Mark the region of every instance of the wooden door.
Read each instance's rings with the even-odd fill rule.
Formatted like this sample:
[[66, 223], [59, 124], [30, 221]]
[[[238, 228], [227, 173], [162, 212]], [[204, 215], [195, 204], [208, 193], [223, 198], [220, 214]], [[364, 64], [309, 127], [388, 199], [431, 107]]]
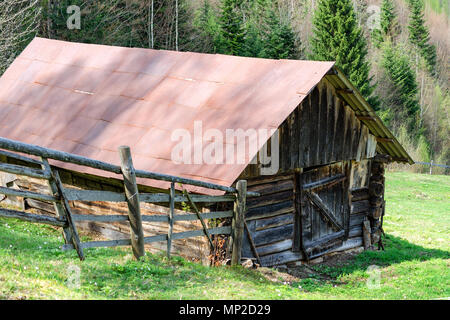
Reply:
[[341, 245], [348, 236], [350, 208], [349, 193], [349, 186], [350, 162], [341, 162], [305, 171], [296, 175], [295, 184], [296, 213], [294, 229], [293, 251], [302, 251], [306, 260], [317, 257]]

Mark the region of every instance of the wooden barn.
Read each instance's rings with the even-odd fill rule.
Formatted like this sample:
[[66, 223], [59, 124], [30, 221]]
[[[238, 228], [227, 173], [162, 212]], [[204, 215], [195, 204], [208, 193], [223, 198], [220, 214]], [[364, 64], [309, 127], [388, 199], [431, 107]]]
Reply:
[[[309, 260], [331, 253], [362, 247], [382, 246], [381, 237], [384, 208], [384, 165], [391, 161], [414, 163], [411, 158], [352, 84], [332, 62], [257, 59], [231, 56], [93, 45], [35, 38], [0, 78], [0, 137], [62, 151], [110, 163], [119, 163], [118, 146], [131, 146], [135, 168], [234, 187], [238, 180], [247, 179], [248, 190], [258, 192], [261, 196], [247, 198], [242, 257], [256, 260], [265, 267]], [[117, 190], [121, 185], [118, 176], [53, 160], [50, 164], [58, 169], [64, 184], [86, 189]], [[220, 155], [236, 149], [243, 143], [247, 147], [241, 160], [238, 155], [231, 161], [219, 161], [217, 144], [210, 162], [195, 156], [221, 136], [226, 137], [229, 129], [239, 133], [221, 146]], [[204, 236], [175, 243], [176, 252], [187, 257], [205, 259], [210, 254]], [[120, 224], [89, 223], [81, 226], [99, 232], [106, 238], [121, 238], [129, 231]], [[3, 173], [0, 180], [3, 186], [32, 190], [42, 188], [36, 180]], [[185, 157], [183, 162], [173, 160], [173, 151], [180, 143], [173, 137], [176, 129], [195, 138], [187, 144], [193, 157]], [[122, 206], [91, 202], [77, 206], [81, 213], [125, 212]], [[139, 190], [160, 190], [165, 193], [170, 186], [168, 182], [138, 179]], [[44, 202], [20, 198], [23, 206], [51, 212], [53, 207]], [[159, 234], [168, 226], [151, 223], [143, 227], [147, 234]], [[188, 191], [200, 194], [221, 195], [223, 191], [192, 187]], [[143, 210], [163, 215], [167, 207], [148, 205]], [[174, 226], [180, 230], [187, 230], [198, 221], [190, 221]], [[2, 162], [15, 162], [13, 158], [0, 154]], [[271, 132], [256, 137], [253, 132]], [[3, 201], [16, 200], [6, 196]], [[211, 208], [204, 203], [203, 210]]]

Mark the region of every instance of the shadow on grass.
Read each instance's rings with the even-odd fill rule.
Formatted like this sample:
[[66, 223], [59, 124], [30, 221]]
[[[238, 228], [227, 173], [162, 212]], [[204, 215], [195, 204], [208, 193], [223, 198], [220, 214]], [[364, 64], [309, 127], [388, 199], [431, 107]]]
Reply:
[[425, 261], [433, 259], [450, 259], [450, 252], [439, 249], [426, 248], [409, 242], [402, 238], [387, 234], [385, 238], [383, 238], [385, 245], [385, 251], [365, 251], [352, 258], [346, 263], [338, 267], [336, 266], [318, 265], [311, 267], [319, 273], [323, 273], [335, 279], [339, 276], [359, 271], [365, 272], [370, 265], [374, 265], [382, 267], [398, 264], [407, 261]]
[[[63, 252], [59, 249], [62, 244], [57, 237], [59, 233], [54, 230], [31, 226], [26, 226], [22, 223], [11, 224], [11, 229], [0, 224], [0, 253], [4, 258], [13, 257], [6, 251], [11, 251], [20, 263], [40, 262], [42, 266], [57, 261], [63, 264], [56, 269], [50, 269], [55, 273], [27, 274], [30, 281], [34, 278], [45, 280], [57, 279], [59, 285], [65, 285], [67, 265], [74, 262], [81, 267], [82, 273], [81, 287], [76, 290], [88, 298], [121, 298], [166, 299], [190, 298], [201, 299], [219, 299], [222, 293], [228, 297], [244, 297], [247, 288], [266, 293], [265, 298], [273, 298], [270, 294], [268, 285], [282, 289], [282, 283], [271, 283], [258, 272], [241, 268], [219, 267], [208, 267], [176, 257], [169, 260], [162, 254], [148, 254], [143, 261], [133, 261], [129, 249], [111, 249], [103, 248], [86, 250], [86, 261], [79, 262], [75, 251]], [[300, 280], [300, 284], [306, 291], [313, 292], [331, 284], [344, 284], [337, 278], [354, 273], [364, 275], [369, 265], [387, 266], [401, 263], [405, 261], [425, 261], [433, 259], [450, 259], [450, 251], [426, 248], [388, 234], [385, 240], [385, 251], [366, 251], [352, 258], [345, 263], [334, 266], [324, 264], [310, 267], [316, 271], [318, 276], [312, 275], [308, 278]], [[298, 284], [292, 283], [294, 287]]]
[[[59, 248], [63, 243], [57, 237], [60, 232], [40, 226], [27, 225], [22, 222], [9, 222], [0, 226], [0, 258], [5, 269], [19, 266], [20, 270], [31, 265], [35, 267], [40, 266], [40, 274], [30, 272], [21, 274], [21, 281], [33, 282], [34, 280], [57, 281], [56, 286], [64, 286], [67, 279], [67, 267], [74, 264], [81, 268], [81, 287], [75, 290], [89, 298], [133, 298], [156, 299], [177, 299], [181, 296], [190, 298], [207, 299], [212, 297], [202, 294], [205, 290], [210, 292], [217, 286], [228, 290], [227, 283], [241, 284], [246, 283], [256, 284], [261, 281], [261, 274], [240, 268], [220, 267], [209, 267], [174, 256], [170, 261], [164, 254], [149, 254], [141, 261], [133, 261], [130, 248], [94, 248], [85, 250], [86, 260], [82, 262], [79, 261], [75, 251], [63, 251]], [[57, 266], [50, 269], [45, 271], [47, 265]], [[11, 228], [4, 226], [8, 224]]]

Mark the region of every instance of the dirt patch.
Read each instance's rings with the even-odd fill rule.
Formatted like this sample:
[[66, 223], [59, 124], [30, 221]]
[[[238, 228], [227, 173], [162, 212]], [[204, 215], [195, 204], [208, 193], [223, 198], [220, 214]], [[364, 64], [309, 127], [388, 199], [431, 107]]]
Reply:
[[348, 263], [352, 260], [353, 260], [356, 255], [360, 253], [363, 249], [362, 248], [360, 249], [342, 253], [338, 253], [326, 256], [325, 255], [323, 262], [320, 264], [322, 265], [330, 267], [338, 267]]
[[347, 252], [328, 255], [318, 259], [311, 261], [311, 263], [303, 263], [299, 265], [278, 266], [273, 268], [261, 267], [256, 270], [263, 276], [270, 281], [275, 282], [289, 284], [300, 281], [302, 279], [306, 279], [311, 278], [323, 281], [330, 281], [334, 280], [331, 276], [317, 271], [312, 268], [313, 265], [319, 265], [330, 267], [340, 267], [350, 262], [361, 250], [355, 250]]
[[268, 280], [274, 282], [292, 284], [290, 283], [298, 281], [301, 279], [300, 278], [293, 275], [292, 275], [284, 270], [273, 269], [271, 268], [261, 267], [256, 270], [263, 276]]

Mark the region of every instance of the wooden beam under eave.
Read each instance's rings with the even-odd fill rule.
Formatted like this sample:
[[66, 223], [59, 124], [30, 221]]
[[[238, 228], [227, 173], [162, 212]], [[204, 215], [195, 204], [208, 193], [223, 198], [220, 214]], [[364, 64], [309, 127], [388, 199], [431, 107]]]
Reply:
[[377, 142], [394, 142], [394, 140], [390, 138], [376, 137]]
[[345, 89], [338, 89], [335, 91], [339, 94], [353, 94], [354, 92], [353, 90], [348, 88], [343, 88]]
[[362, 115], [358, 116], [357, 114], [357, 119], [360, 120], [376, 121], [377, 120], [376, 118], [372, 116]]

